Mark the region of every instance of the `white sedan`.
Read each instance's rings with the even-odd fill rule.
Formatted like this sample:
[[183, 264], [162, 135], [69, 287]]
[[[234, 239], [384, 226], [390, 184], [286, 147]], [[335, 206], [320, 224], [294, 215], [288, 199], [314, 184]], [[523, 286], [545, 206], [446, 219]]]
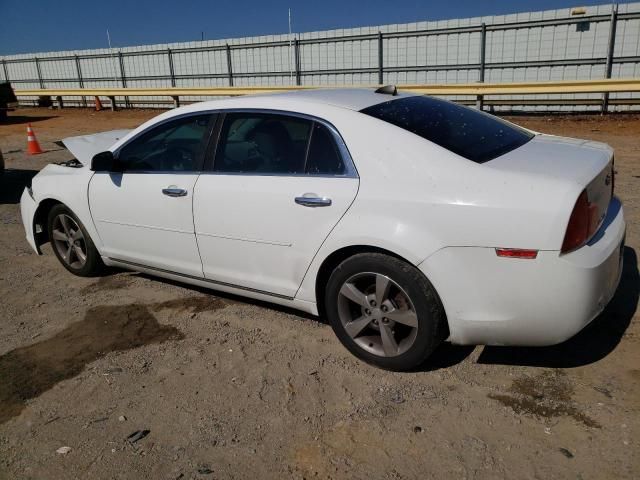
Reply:
[[64, 267], [78, 276], [96, 275], [107, 264], [292, 307], [327, 317], [340, 341], [359, 358], [387, 369], [406, 370], [418, 366], [444, 339], [456, 344], [551, 345], [572, 337], [602, 311], [612, 297], [620, 279], [625, 228], [622, 205], [613, 194], [613, 151], [605, 144], [534, 133], [487, 114], [440, 99], [397, 92], [392, 86], [379, 89], [339, 89], [306, 91], [203, 102], [163, 113], [132, 131], [116, 131], [62, 140], [79, 162], [46, 166], [22, 195], [21, 208], [27, 239], [36, 252], [47, 241]]

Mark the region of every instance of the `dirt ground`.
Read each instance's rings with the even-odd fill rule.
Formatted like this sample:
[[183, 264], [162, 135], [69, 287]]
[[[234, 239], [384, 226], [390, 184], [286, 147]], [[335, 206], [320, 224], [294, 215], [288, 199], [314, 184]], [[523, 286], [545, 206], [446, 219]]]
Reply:
[[[70, 159], [69, 153], [51, 142], [67, 136], [135, 126], [159, 112], [23, 109], [10, 114], [10, 124], [0, 125], [0, 144], [8, 169], [0, 183], [0, 478], [64, 479], [79, 478], [227, 479], [316, 478], [410, 479], [414, 478], [613, 479], [640, 478], [640, 319], [636, 311], [640, 288], [637, 260], [640, 243], [640, 117], [514, 117], [515, 121], [539, 131], [604, 141], [616, 148], [617, 192], [625, 204], [628, 227], [622, 283], [613, 301], [597, 321], [570, 341], [551, 348], [441, 347], [419, 372], [399, 374], [382, 371], [357, 361], [340, 345], [325, 322], [285, 309], [121, 271], [98, 279], [77, 278], [61, 267], [48, 247], [43, 257], [36, 256], [25, 242], [18, 201], [25, 182], [48, 162]], [[46, 153], [37, 157], [25, 155], [27, 122], [31, 122]], [[61, 447], [71, 447], [67, 453], [55, 453]]]

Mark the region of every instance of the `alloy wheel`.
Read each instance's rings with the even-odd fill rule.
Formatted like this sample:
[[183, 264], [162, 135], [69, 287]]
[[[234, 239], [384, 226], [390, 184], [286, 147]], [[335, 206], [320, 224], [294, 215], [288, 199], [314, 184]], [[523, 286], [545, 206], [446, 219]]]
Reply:
[[81, 229], [76, 221], [70, 216], [66, 214], [59, 214], [54, 218], [51, 235], [53, 245], [62, 260], [70, 267], [74, 269], [79, 269], [83, 267], [87, 260], [87, 250], [86, 241]]
[[418, 330], [418, 319], [416, 311], [410, 298], [404, 290], [392, 279], [380, 273], [367, 272], [356, 274], [348, 279], [341, 287], [338, 297], [338, 312], [340, 320], [346, 332], [358, 346], [371, 353], [383, 357], [392, 357], [400, 355], [407, 351], [412, 346], [416, 339]]

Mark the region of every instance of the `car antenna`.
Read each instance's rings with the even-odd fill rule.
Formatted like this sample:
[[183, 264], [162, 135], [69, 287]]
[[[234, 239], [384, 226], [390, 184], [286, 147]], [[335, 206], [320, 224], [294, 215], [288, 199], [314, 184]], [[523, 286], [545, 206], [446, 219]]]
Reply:
[[397, 87], [394, 85], [385, 85], [375, 90], [375, 93], [386, 94], [393, 95], [391, 96], [396, 96], [397, 94]]

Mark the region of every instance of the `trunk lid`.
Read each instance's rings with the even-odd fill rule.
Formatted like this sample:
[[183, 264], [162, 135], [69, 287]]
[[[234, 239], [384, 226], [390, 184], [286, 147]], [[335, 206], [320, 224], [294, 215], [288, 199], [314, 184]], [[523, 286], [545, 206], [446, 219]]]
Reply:
[[130, 129], [121, 129], [94, 134], [71, 137], [68, 137], [60, 141], [74, 156], [78, 160], [85, 166], [89, 166], [92, 158], [96, 154], [107, 150], [123, 137], [131, 131]]
[[[578, 186], [586, 191], [589, 204], [593, 205], [595, 219], [599, 228], [604, 218], [611, 199], [613, 195], [613, 151], [608, 145], [598, 142], [539, 134], [526, 144], [519, 148], [484, 164], [492, 168], [566, 181]], [[574, 205], [570, 205], [569, 212]]]
[[597, 142], [540, 134], [522, 146], [485, 164], [490, 167], [509, 171], [533, 174], [572, 181], [584, 186], [588, 184], [610, 164], [613, 156], [613, 151], [608, 145]]

